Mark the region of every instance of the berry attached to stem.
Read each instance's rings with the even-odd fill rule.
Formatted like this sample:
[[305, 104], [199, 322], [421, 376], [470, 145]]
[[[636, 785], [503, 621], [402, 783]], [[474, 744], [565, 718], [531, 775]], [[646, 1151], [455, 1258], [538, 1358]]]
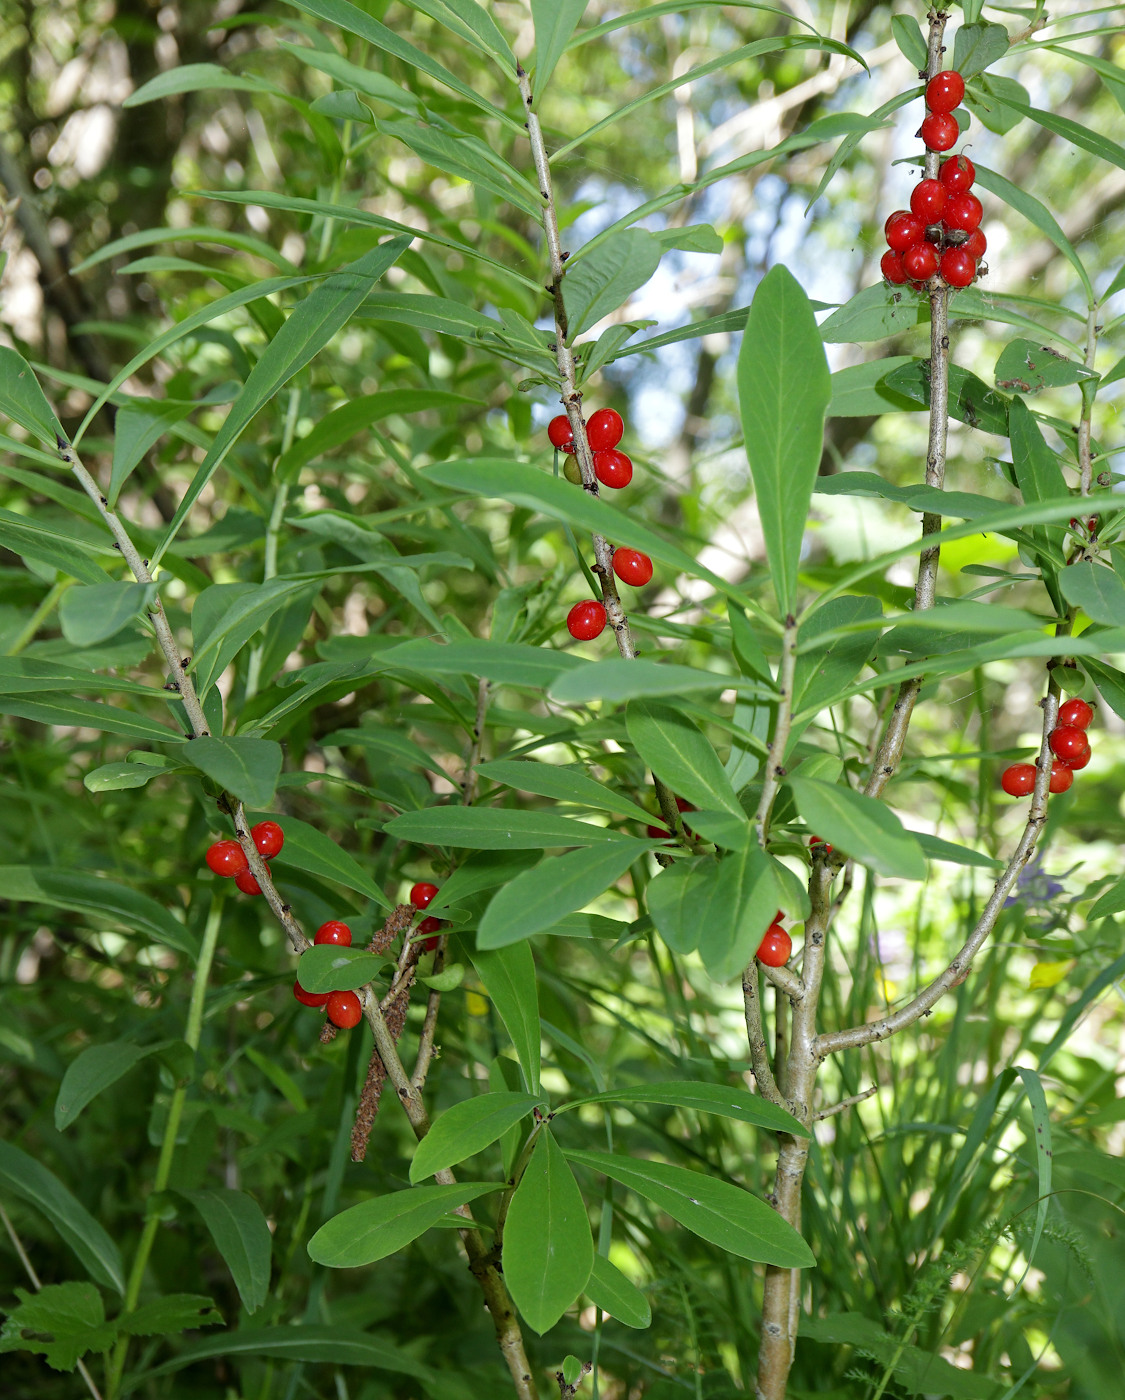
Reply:
[[957, 118], [950, 112], [932, 112], [923, 121], [921, 127], [921, 136], [927, 149], [934, 151], [947, 151], [957, 142], [960, 130]]
[[889, 250], [882, 255], [880, 266], [881, 273], [885, 280], [893, 285], [902, 285], [907, 279], [903, 264], [902, 255]]
[[593, 458], [595, 473], [599, 482], [612, 489], [621, 489], [629, 484], [633, 475], [633, 465], [631, 459], [625, 454], [615, 449], [595, 451]]
[[608, 408], [596, 411], [587, 422], [587, 437], [592, 451], [599, 452], [615, 448], [622, 438], [624, 427], [623, 419], [615, 410]]
[[951, 113], [962, 103], [965, 92], [965, 83], [961, 74], [954, 69], [937, 74], [929, 80], [925, 92], [926, 105], [931, 112], [940, 114]]
[[320, 945], [332, 945], [344, 947], [352, 946], [352, 934], [349, 926], [339, 920], [330, 920], [321, 925], [314, 936], [314, 943]]
[[328, 1019], [338, 1028], [349, 1029], [357, 1025], [362, 1017], [362, 1004], [357, 994], [353, 991], [335, 991], [328, 995], [326, 1006]]
[[908, 279], [918, 282], [925, 282], [937, 272], [939, 264], [939, 253], [937, 247], [929, 242], [922, 242], [908, 250], [903, 256], [903, 267]]
[[775, 922], [767, 930], [760, 944], [756, 954], [757, 959], [765, 965], [772, 967], [780, 967], [788, 961], [792, 951], [792, 941], [789, 934]]
[[1028, 763], [1017, 763], [1006, 768], [1001, 777], [1001, 786], [1004, 792], [1013, 797], [1025, 796], [1033, 792], [1036, 776], [1036, 770], [1035, 765]]
[[1074, 779], [1073, 770], [1054, 759], [1052, 765], [1049, 783], [1049, 791], [1053, 794], [1066, 792], [1072, 786]]
[[905, 211], [898, 211], [888, 220], [885, 231], [888, 245], [892, 251], [902, 254], [924, 239], [925, 227], [922, 220], [916, 214]]
[[606, 623], [606, 609], [600, 601], [588, 600], [575, 604], [570, 610], [567, 617], [567, 627], [571, 635], [577, 640], [593, 640], [604, 630]]
[[1085, 731], [1077, 727], [1064, 725], [1056, 728], [1050, 735], [1048, 741], [1051, 751], [1060, 762], [1073, 769], [1081, 769], [1087, 765], [1091, 756], [1091, 747]]
[[439, 892], [439, 887], [431, 882], [418, 882], [411, 887], [409, 898], [410, 903], [417, 909], [426, 909]]
[[272, 858], [280, 852], [284, 843], [284, 832], [278, 823], [271, 821], [264, 821], [251, 828], [251, 836], [259, 853], [267, 860]]
[[1063, 703], [1059, 710], [1058, 721], [1060, 726], [1076, 728], [1082, 730], [1087, 729], [1092, 721], [1094, 716], [1093, 708], [1083, 699], [1078, 696]]
[[430, 952], [436, 949], [440, 941], [438, 935], [444, 924], [441, 920], [431, 915], [419, 922], [417, 933], [425, 936], [422, 946], [424, 951]]
[[327, 1003], [331, 993], [318, 994], [307, 992], [296, 979], [293, 985], [293, 994], [297, 1001], [306, 1006], [313, 1007], [324, 1007]]
[[262, 894], [260, 885], [251, 871], [248, 868], [235, 877], [236, 887], [244, 894], [255, 896]]
[[942, 161], [938, 178], [948, 193], [967, 192], [975, 182], [975, 165], [965, 154], [959, 154]]
[[936, 179], [923, 179], [915, 187], [911, 195], [911, 210], [927, 226], [940, 220], [944, 207], [947, 192], [944, 186]]
[[249, 863], [239, 843], [235, 840], [227, 839], [213, 844], [206, 853], [206, 862], [214, 874], [227, 878], [236, 877], [249, 869]]
[[653, 578], [653, 567], [651, 559], [639, 551], [619, 546], [614, 552], [612, 559], [614, 574], [627, 584], [637, 587], [644, 586]]
[[548, 437], [553, 446], [564, 451], [572, 443], [573, 435], [569, 420], [566, 415], [558, 415], [551, 420], [547, 429]]
[[959, 288], [970, 285], [976, 274], [976, 262], [964, 247], [948, 247], [942, 254], [940, 264], [942, 277], [949, 286]]

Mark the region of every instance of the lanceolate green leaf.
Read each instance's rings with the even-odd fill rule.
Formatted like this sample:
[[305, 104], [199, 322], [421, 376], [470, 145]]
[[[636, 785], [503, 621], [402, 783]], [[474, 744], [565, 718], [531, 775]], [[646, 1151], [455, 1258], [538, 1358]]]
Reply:
[[281, 824], [285, 837], [283, 852], [275, 859], [278, 866], [290, 865], [300, 870], [326, 878], [363, 895], [385, 909], [391, 909], [390, 902], [362, 865], [334, 839], [314, 825], [285, 814], [260, 812], [252, 813], [251, 820], [255, 822], [268, 818]]
[[585, 806], [617, 813], [647, 822], [651, 821], [651, 813], [605, 785], [572, 768], [526, 760], [496, 760], [477, 764], [476, 770], [481, 776], [515, 789]]
[[502, 1260], [505, 1279], [518, 1309], [533, 1330], [542, 1335], [554, 1325], [587, 1285], [595, 1257], [587, 1209], [570, 1167], [547, 1125], [543, 1127], [510, 1204], [504, 1231]]
[[925, 875], [925, 860], [916, 840], [906, 832], [898, 818], [882, 803], [842, 786], [794, 776], [788, 779], [800, 814], [814, 832], [841, 851], [877, 873], [911, 879], [922, 879]]
[[228, 1189], [185, 1192], [185, 1196], [197, 1209], [229, 1269], [247, 1312], [254, 1312], [265, 1302], [269, 1287], [272, 1238], [264, 1216], [256, 1201], [244, 1192]]
[[535, 47], [532, 66], [535, 98], [537, 107], [558, 61], [571, 38], [587, 4], [587, 0], [530, 0], [535, 36]]
[[583, 666], [560, 677], [550, 685], [550, 696], [559, 703], [576, 704], [599, 700], [618, 702], [639, 698], [654, 698], [662, 696], [681, 696], [693, 693], [716, 693], [729, 688], [764, 696], [773, 694], [771, 688], [724, 673], [642, 658], [627, 661], [621, 658], [609, 658]]
[[159, 743], [179, 743], [184, 737], [181, 733], [144, 716], [118, 706], [75, 698], [64, 701], [53, 697], [45, 700], [34, 699], [26, 695], [5, 695], [0, 698], [0, 714], [15, 715], [48, 725], [89, 727], [107, 733]]
[[979, 184], [1025, 217], [1046, 236], [1073, 265], [1081, 280], [1088, 299], [1092, 305], [1096, 299], [1091, 281], [1074, 248], [1063, 232], [1056, 219], [1039, 200], [994, 171], [976, 164], [976, 179]]
[[411, 1184], [423, 1181], [436, 1172], [466, 1160], [498, 1140], [510, 1128], [524, 1119], [534, 1107], [544, 1104], [543, 1096], [511, 1092], [492, 1092], [455, 1104], [438, 1117], [415, 1150], [410, 1169]]
[[698, 807], [720, 809], [738, 817], [745, 815], [716, 753], [692, 720], [676, 709], [660, 703], [633, 699], [626, 708], [626, 725], [630, 740], [639, 756], [652, 771], [672, 788], [676, 795]]
[[674, 1165], [601, 1152], [575, 1151], [566, 1153], [571, 1161], [607, 1176], [639, 1194], [693, 1233], [738, 1257], [788, 1268], [803, 1268], [815, 1265], [814, 1255], [800, 1235], [767, 1204], [723, 1179]]
[[708, 893], [709, 903], [698, 945], [699, 954], [709, 974], [719, 982], [738, 975], [750, 961], [783, 900], [784, 892], [774, 864], [760, 846], [751, 841], [747, 846], [724, 857], [720, 862], [713, 888]]
[[573, 1101], [556, 1110], [556, 1114], [590, 1103], [652, 1104], [686, 1108], [697, 1112], [710, 1113], [796, 1136], [809, 1137], [809, 1131], [790, 1114], [769, 1101], [742, 1088], [704, 1082], [668, 1081], [623, 1087]]
[[[1057, 458], [1046, 442], [1041, 431], [1022, 399], [1017, 396], [1012, 399], [1009, 410], [1009, 429], [1014, 473], [1025, 502], [1059, 499], [1070, 495]], [[1031, 534], [1060, 557], [1065, 546], [1066, 532], [1061, 523], [1034, 528]]]
[[53, 450], [59, 441], [66, 439], [61, 426], [27, 361], [10, 347], [0, 346], [0, 412], [32, 434]]
[[788, 270], [780, 263], [769, 270], [754, 296], [739, 358], [737, 377], [740, 413], [778, 608], [784, 616], [793, 607], [801, 545], [823, 446], [823, 423], [831, 395], [831, 379], [820, 334], [806, 294]]
[[190, 1052], [179, 1042], [160, 1042], [142, 1047], [123, 1040], [86, 1047], [70, 1064], [60, 1085], [54, 1108], [54, 1126], [60, 1131], [70, 1126], [94, 1098], [118, 1081], [143, 1059], [177, 1044], [190, 1056]]
[[192, 764], [231, 794], [252, 807], [265, 807], [272, 802], [282, 764], [282, 750], [279, 744], [270, 740], [240, 737], [220, 738], [203, 736], [185, 746], [184, 755]]
[[315, 357], [350, 318], [389, 267], [406, 251], [409, 241], [403, 236], [386, 242], [329, 277], [319, 285], [294, 309], [278, 334], [266, 346], [197, 471], [153, 557], [153, 566], [170, 546], [199, 495], [252, 419], [279, 389]]
[[456, 1207], [503, 1188], [503, 1182], [418, 1186], [365, 1201], [338, 1214], [316, 1231], [307, 1246], [310, 1258], [315, 1262], [334, 1268], [358, 1267], [370, 1264], [397, 1252], [429, 1229]]
[[[622, 306], [635, 291], [646, 283], [656, 270], [661, 259], [661, 245], [651, 234], [643, 230], [631, 229], [613, 235], [586, 257], [577, 259], [564, 278], [563, 291], [568, 318], [568, 336], [571, 340], [606, 315]], [[551, 5], [557, 4], [559, 0], [547, 0]]]
[[84, 585], [69, 588], [60, 602], [59, 619], [63, 635], [74, 646], [83, 647], [95, 645], [113, 636], [140, 613], [156, 596], [157, 584], [115, 582], [106, 584]]
[[309, 947], [302, 955], [297, 966], [297, 979], [306, 992], [319, 993], [337, 990], [352, 990], [360, 988], [378, 976], [387, 965], [387, 957], [370, 953], [359, 947], [341, 947], [330, 945]]
[[482, 983], [511, 1039], [524, 1074], [526, 1088], [533, 1094], [540, 1093], [541, 1029], [534, 961], [528, 943], [522, 942], [495, 951], [471, 950], [470, 956]]
[[136, 934], [145, 935], [194, 959], [199, 941], [164, 905], [132, 888], [90, 873], [20, 865], [0, 866], [0, 887], [6, 900], [38, 903], [100, 915]]
[[1125, 586], [1115, 571], [1100, 564], [1085, 562], [1078, 562], [1060, 571], [1058, 578], [1061, 591], [1068, 602], [1082, 609], [1093, 622], [1114, 627], [1125, 626]]
[[552, 857], [540, 865], [519, 875], [495, 895], [481, 919], [477, 934], [477, 947], [483, 949], [502, 948], [550, 928], [567, 915], [578, 911], [600, 895], [656, 844], [624, 838], [589, 849], [574, 850], [560, 857]]
[[603, 827], [546, 812], [443, 806], [403, 814], [386, 823], [384, 829], [399, 838], [431, 845], [500, 850], [535, 849], [575, 846], [589, 846], [620, 839], [619, 834]]
[[652, 1319], [651, 1306], [641, 1290], [604, 1256], [598, 1254], [594, 1257], [592, 1269], [584, 1291], [598, 1307], [622, 1324], [637, 1329], [648, 1328]]

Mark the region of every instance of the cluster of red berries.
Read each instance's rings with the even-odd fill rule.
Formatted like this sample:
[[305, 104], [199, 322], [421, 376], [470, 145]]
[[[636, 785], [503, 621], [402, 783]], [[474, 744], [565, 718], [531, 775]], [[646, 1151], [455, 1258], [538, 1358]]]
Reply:
[[[979, 227], [983, 213], [981, 202], [970, 190], [975, 180], [975, 167], [966, 155], [958, 155], [941, 162], [937, 178], [923, 178], [912, 191], [909, 210], [897, 210], [887, 218], [884, 229], [888, 247], [879, 265], [885, 279], [896, 286], [907, 282], [917, 291], [939, 272], [946, 285], [957, 288], [968, 286], [976, 277], [988, 242]], [[954, 111], [964, 95], [964, 81], [958, 72], [938, 73], [926, 87], [926, 100], [929, 111], [920, 132], [929, 151], [947, 151], [957, 139], [959, 128]]]
[[[1053, 756], [1048, 789], [1052, 794], [1066, 792], [1072, 786], [1074, 771], [1084, 768], [1090, 761], [1092, 751], [1086, 731], [1093, 718], [1093, 708], [1082, 698], [1073, 698], [1060, 706], [1057, 725], [1048, 736], [1048, 743]], [[1001, 775], [1001, 786], [1004, 792], [1012, 796], [1026, 796], [1034, 790], [1037, 772], [1036, 765], [1027, 762], [1010, 765]]]
[[[226, 839], [213, 844], [206, 853], [206, 862], [215, 875], [233, 879], [238, 889], [248, 895], [261, 895], [260, 885], [250, 870], [247, 858], [238, 840]], [[259, 853], [268, 861], [280, 852], [284, 843], [284, 834], [280, 825], [272, 821], [265, 821], [253, 826], [250, 834]]]
[[[296, 979], [293, 985], [293, 994], [298, 1002], [306, 1006], [325, 1009], [329, 1021], [340, 1029], [349, 1029], [357, 1025], [362, 1017], [362, 1003], [356, 991], [335, 991], [321, 994], [307, 992]], [[352, 944], [352, 934], [349, 926], [339, 920], [330, 920], [320, 926], [314, 937], [314, 944], [348, 947]]]
[[766, 966], [779, 967], [787, 963], [792, 951], [792, 941], [790, 935], [780, 924], [785, 912], [779, 909], [763, 937], [756, 954], [757, 959]]
[[[442, 921], [432, 916], [427, 916], [418, 926], [417, 932], [425, 936], [422, 946], [425, 952], [432, 952], [438, 947], [439, 941], [438, 933], [443, 926]], [[438, 886], [429, 882], [418, 882], [413, 885], [410, 891], [410, 903], [419, 910], [426, 909], [438, 893]]]
[[[633, 473], [632, 460], [617, 448], [624, 431], [624, 420], [615, 410], [607, 408], [596, 411], [585, 425], [587, 438], [593, 457], [595, 473], [600, 483], [613, 489], [621, 489], [630, 483]], [[575, 457], [577, 451], [570, 422], [566, 415], [558, 415], [550, 421], [547, 431], [551, 445], [573, 458], [564, 465], [564, 476], [574, 484], [581, 484], [581, 472]]]

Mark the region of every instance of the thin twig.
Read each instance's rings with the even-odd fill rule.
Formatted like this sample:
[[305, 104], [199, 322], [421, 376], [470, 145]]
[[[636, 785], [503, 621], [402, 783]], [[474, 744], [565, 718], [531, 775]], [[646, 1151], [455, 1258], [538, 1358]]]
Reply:
[[[1082, 387], [1082, 408], [1077, 437], [1077, 453], [1080, 471], [1080, 491], [1083, 496], [1089, 495], [1092, 488], [1093, 478], [1091, 444], [1094, 392], [1088, 392], [1085, 383]], [[1098, 338], [1102, 327], [1096, 322], [1100, 308], [1095, 302], [1088, 311], [1085, 362], [1086, 369], [1094, 370]]]
[[484, 737], [487, 712], [491, 690], [491, 683], [484, 677], [479, 680], [476, 712], [470, 743], [466, 756], [461, 786], [463, 804], [467, 806], [472, 804], [475, 799], [477, 780], [476, 766], [480, 760]]
[[763, 769], [763, 786], [754, 819], [755, 832], [759, 844], [764, 848], [767, 842], [770, 814], [780, 784], [786, 773], [784, 764], [791, 728], [794, 684], [797, 656], [798, 625], [796, 619], [791, 612], [785, 619], [782, 649], [777, 682], [778, 706], [774, 730]]
[[853, 1095], [826, 1108], [815, 1112], [813, 1116], [813, 1122], [820, 1122], [848, 1110], [874, 1096], [878, 1091], [878, 1085], [872, 1085], [860, 1093]]
[[787, 1107], [785, 1099], [778, 1087], [770, 1062], [769, 1051], [762, 1024], [757, 962], [752, 960], [743, 973], [742, 982], [745, 1020], [752, 1067], [758, 1092], [779, 1107]]

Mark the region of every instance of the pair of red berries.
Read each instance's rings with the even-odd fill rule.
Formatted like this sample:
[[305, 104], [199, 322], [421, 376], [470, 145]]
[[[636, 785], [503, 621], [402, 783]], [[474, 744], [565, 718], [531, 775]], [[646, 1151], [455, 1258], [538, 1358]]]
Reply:
[[959, 155], [942, 162], [937, 179], [922, 179], [911, 193], [911, 210], [897, 210], [887, 218], [884, 231], [889, 246], [880, 264], [884, 278], [895, 286], [908, 282], [917, 288], [939, 272], [948, 286], [967, 287], [975, 278], [988, 242], [979, 227], [983, 213], [982, 204], [971, 191], [976, 169], [968, 156]]
[[[1048, 791], [1054, 794], [1065, 792], [1072, 786], [1074, 771], [1083, 769], [1090, 761], [1092, 751], [1086, 731], [1093, 718], [1093, 709], [1085, 700], [1075, 697], [1060, 706], [1057, 726], [1047, 738], [1053, 757]], [[1010, 796], [1026, 796], [1034, 790], [1037, 770], [1035, 765], [1030, 763], [1017, 763], [1006, 768], [1001, 777], [1001, 788]]]
[[[249, 862], [238, 841], [227, 838], [213, 844], [206, 853], [206, 862], [214, 874], [227, 878], [234, 878], [237, 888], [244, 893], [251, 895], [260, 895], [261, 888], [249, 867]], [[259, 853], [268, 861], [279, 853], [284, 843], [284, 834], [280, 825], [272, 821], [265, 821], [253, 826], [250, 834]]]
[[[418, 882], [413, 885], [410, 892], [410, 903], [419, 910], [427, 908], [439, 892], [439, 887], [430, 882]], [[434, 951], [438, 946], [439, 940], [438, 934], [443, 925], [441, 920], [431, 916], [422, 920], [416, 932], [426, 936], [422, 945], [424, 952]]]
[[[606, 626], [607, 616], [604, 604], [598, 600], [585, 600], [574, 605], [567, 615], [567, 629], [576, 640], [591, 640], [599, 636]], [[611, 556], [614, 575], [631, 586], [641, 587], [650, 582], [653, 576], [653, 565], [651, 559], [642, 552], [624, 547], [618, 547]]]
[[[307, 992], [296, 979], [292, 988], [295, 999], [303, 1005], [317, 1008], [324, 1007], [329, 1020], [340, 1029], [349, 1029], [357, 1025], [362, 1017], [362, 1002], [355, 991], [335, 991], [321, 994]], [[330, 920], [320, 926], [314, 937], [314, 944], [347, 947], [352, 944], [352, 934], [349, 926], [339, 920]]]
[[792, 952], [792, 941], [790, 936], [780, 924], [785, 912], [779, 909], [763, 937], [756, 954], [757, 959], [766, 966], [779, 967], [788, 962]]
[[[623, 418], [614, 409], [597, 410], [585, 425], [587, 438], [592, 452], [595, 473], [600, 483], [613, 489], [621, 489], [630, 483], [633, 473], [632, 459], [616, 448], [624, 432]], [[548, 437], [554, 447], [573, 457], [576, 452], [571, 425], [566, 415], [557, 415], [548, 425]], [[574, 484], [581, 484], [581, 472], [576, 461], [568, 461], [564, 468], [564, 476]]]
[[929, 151], [947, 151], [954, 145], [960, 133], [960, 126], [954, 111], [960, 106], [965, 94], [965, 84], [962, 75], [954, 70], [938, 73], [928, 82], [925, 92], [927, 114], [918, 133]]

